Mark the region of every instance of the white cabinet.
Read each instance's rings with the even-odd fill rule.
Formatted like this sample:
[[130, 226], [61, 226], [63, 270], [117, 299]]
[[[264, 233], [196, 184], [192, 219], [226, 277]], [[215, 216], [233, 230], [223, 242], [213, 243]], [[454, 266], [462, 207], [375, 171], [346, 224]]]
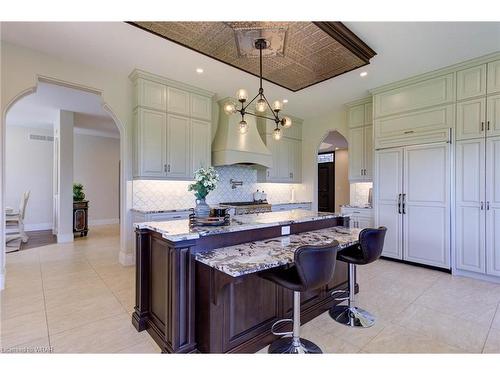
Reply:
[[296, 209], [309, 210], [311, 210], [311, 205], [313, 205], [309, 202], [304, 202], [306, 203], [293, 203], [273, 204], [271, 206], [271, 211], [273, 212], [288, 211]]
[[353, 128], [357, 127], [364, 126], [365, 122], [365, 106], [364, 104], [360, 104], [352, 107], [348, 109], [348, 127]]
[[133, 217], [133, 223], [152, 222], [164, 221], [183, 220], [188, 219], [192, 211], [186, 210], [181, 210], [177, 211], [157, 212], [147, 212], [135, 211]]
[[500, 60], [496, 60], [498, 61], [490, 62], [487, 66], [487, 92], [488, 94], [500, 92]]
[[167, 116], [167, 163], [166, 174], [168, 177], [179, 178], [192, 178], [190, 168], [190, 118], [169, 114]]
[[487, 101], [487, 136], [496, 136], [500, 135], [500, 95], [493, 96], [488, 96]]
[[386, 226], [388, 230], [383, 255], [418, 263], [449, 269], [450, 265], [450, 196], [449, 149], [448, 144], [438, 144], [411, 146], [390, 150], [376, 151], [376, 174], [375, 189], [376, 193], [375, 204], [376, 209], [375, 220], [376, 226]]
[[373, 157], [373, 126], [363, 126], [365, 127], [356, 128], [349, 130], [349, 179], [351, 182], [372, 181]]
[[135, 114], [136, 126], [136, 153], [136, 173], [141, 176], [148, 177], [161, 177], [165, 175], [166, 155], [166, 125], [167, 121], [165, 113], [139, 107]]
[[341, 207], [341, 214], [345, 216], [349, 216], [350, 220], [349, 221], [350, 228], [360, 228], [360, 229], [373, 227], [373, 210], [370, 208], [359, 208], [345, 207]]
[[477, 139], [457, 142], [456, 159], [456, 218], [455, 233], [456, 255], [456, 268], [460, 270], [469, 271], [492, 276], [500, 276], [500, 137]]
[[467, 99], [478, 96], [485, 95], [486, 93], [486, 64], [477, 66], [458, 71], [457, 74], [457, 100]]
[[457, 111], [456, 140], [477, 138], [485, 135], [486, 126], [486, 100], [484, 97], [463, 102], [457, 103]]
[[486, 218], [484, 213], [485, 191], [485, 139], [480, 139], [457, 141], [456, 150], [456, 201], [455, 205], [456, 215], [455, 228], [456, 268], [463, 270], [484, 273], [485, 269], [485, 222]]
[[133, 134], [134, 138], [134, 166], [133, 170], [134, 178], [148, 178], [178, 180], [191, 180], [195, 170], [202, 166], [206, 167], [211, 165], [211, 137], [212, 93], [139, 70], [135, 70], [130, 76], [134, 83], [134, 94], [136, 107], [134, 114]]

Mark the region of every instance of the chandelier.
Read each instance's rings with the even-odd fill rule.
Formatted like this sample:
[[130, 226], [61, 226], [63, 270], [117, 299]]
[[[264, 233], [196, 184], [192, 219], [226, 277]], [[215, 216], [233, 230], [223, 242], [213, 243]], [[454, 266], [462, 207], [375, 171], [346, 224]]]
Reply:
[[[255, 48], [259, 50], [260, 71], [259, 75], [260, 85], [258, 93], [252, 100], [248, 102], [248, 92], [244, 89], [238, 89], [236, 96], [241, 106], [239, 109], [233, 101], [227, 102], [224, 106], [225, 113], [229, 115], [239, 113], [241, 116], [241, 120], [239, 123], [239, 129], [241, 134], [247, 133], [248, 129], [248, 125], [245, 119], [245, 115], [249, 115], [274, 121], [276, 126], [273, 132], [273, 138], [278, 141], [281, 137], [281, 131], [280, 126], [284, 128], [290, 128], [292, 125], [292, 120], [286, 116], [280, 117], [280, 112], [283, 106], [279, 100], [274, 101], [272, 107], [269, 103], [264, 94], [264, 90], [262, 86], [262, 51], [268, 48], [268, 42], [264, 39], [257, 39], [255, 42]], [[255, 107], [256, 113], [247, 111], [248, 107], [255, 101]], [[272, 117], [264, 115], [269, 108]]]

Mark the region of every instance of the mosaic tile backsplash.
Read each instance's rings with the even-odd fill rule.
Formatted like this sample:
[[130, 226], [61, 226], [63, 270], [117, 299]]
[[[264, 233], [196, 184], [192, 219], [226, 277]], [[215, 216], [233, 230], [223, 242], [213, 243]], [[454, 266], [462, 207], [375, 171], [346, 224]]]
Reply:
[[[290, 202], [292, 197], [292, 190], [294, 190], [295, 201], [299, 201], [305, 190], [303, 184], [261, 183], [257, 183], [257, 171], [255, 168], [243, 166], [225, 166], [216, 168], [220, 176], [220, 180], [216, 189], [207, 196], [207, 204], [212, 205], [222, 202], [253, 201], [253, 193], [258, 189], [267, 193], [267, 198], [268, 202], [276, 204]], [[133, 180], [133, 207], [141, 210], [186, 209], [194, 206], [194, 195], [186, 190], [191, 181], [140, 180]], [[243, 181], [243, 185], [239, 186], [234, 189], [231, 188], [230, 179]]]
[[373, 187], [373, 183], [368, 182], [366, 183], [354, 183], [350, 184], [350, 204], [356, 206], [362, 206], [368, 204], [368, 199], [369, 189]]

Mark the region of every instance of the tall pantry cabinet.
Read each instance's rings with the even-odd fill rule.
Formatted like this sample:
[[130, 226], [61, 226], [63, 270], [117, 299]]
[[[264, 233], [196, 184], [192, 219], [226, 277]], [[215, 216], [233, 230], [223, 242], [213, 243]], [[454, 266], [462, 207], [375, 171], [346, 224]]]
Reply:
[[472, 272], [490, 276], [500, 276], [500, 60], [474, 66], [457, 72], [457, 93], [460, 100], [457, 104], [456, 163], [456, 218], [455, 229], [456, 269], [460, 271]]

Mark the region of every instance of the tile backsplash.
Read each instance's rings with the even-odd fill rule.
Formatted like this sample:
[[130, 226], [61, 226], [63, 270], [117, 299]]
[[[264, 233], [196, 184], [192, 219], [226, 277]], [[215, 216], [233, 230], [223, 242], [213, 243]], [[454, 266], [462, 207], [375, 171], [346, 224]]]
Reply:
[[364, 183], [350, 183], [350, 204], [356, 206], [362, 206], [368, 204], [368, 199], [369, 189], [373, 187], [373, 183], [369, 182]]
[[[304, 192], [304, 186], [300, 184], [266, 183], [257, 183], [257, 171], [254, 167], [240, 166], [225, 166], [223, 167], [216, 167], [220, 180], [216, 189], [207, 196], [207, 203], [213, 205], [222, 202], [249, 201], [253, 200], [253, 193], [258, 189], [267, 193], [267, 200], [271, 203], [282, 203], [291, 201], [292, 189], [295, 191], [295, 197], [297, 201]], [[194, 207], [194, 196], [192, 192], [188, 192], [187, 188], [191, 181], [140, 180], [133, 180], [133, 207], [142, 210], [177, 209], [183, 209]], [[243, 181], [243, 185], [239, 186], [234, 189], [231, 188], [230, 179]]]

